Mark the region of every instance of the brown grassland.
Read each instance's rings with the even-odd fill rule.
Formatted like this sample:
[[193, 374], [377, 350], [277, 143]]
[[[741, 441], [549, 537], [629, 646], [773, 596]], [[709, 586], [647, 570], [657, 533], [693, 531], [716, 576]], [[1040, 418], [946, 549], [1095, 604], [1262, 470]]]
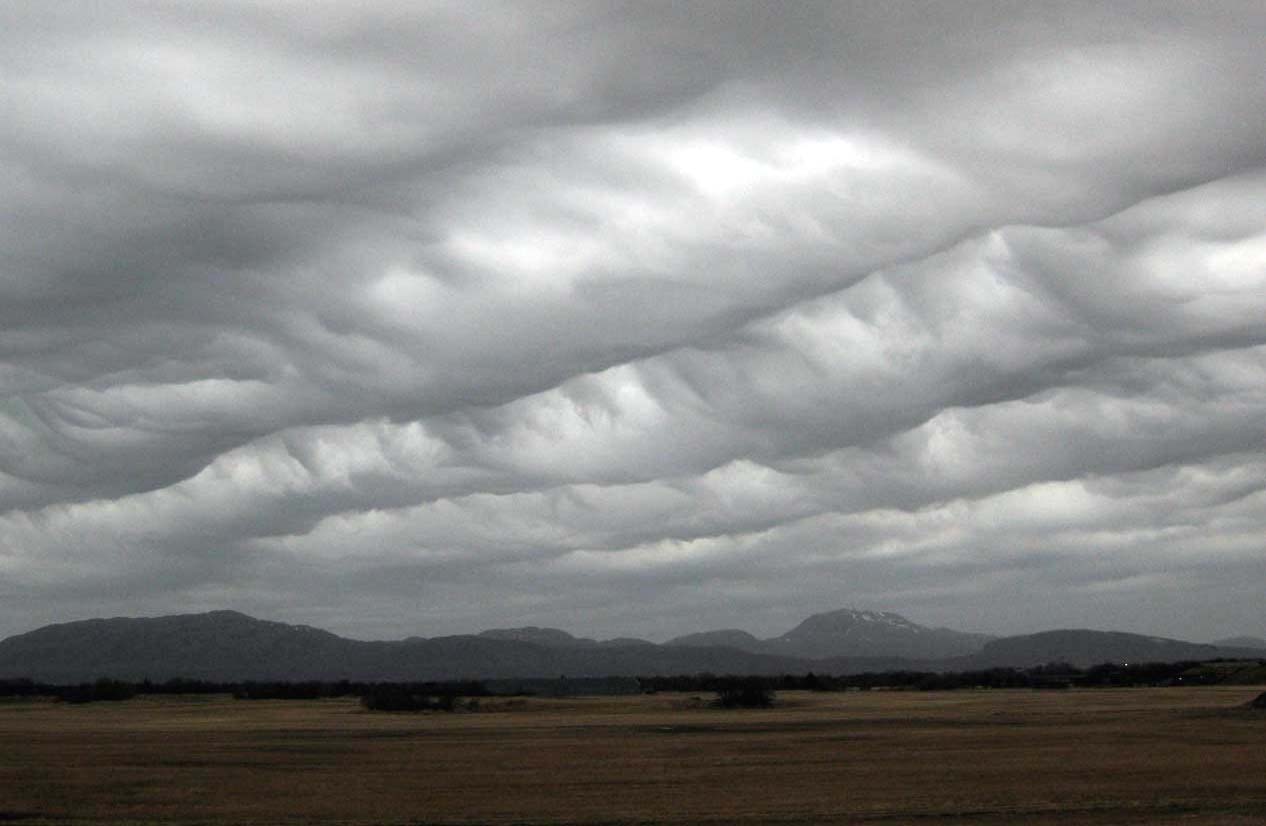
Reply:
[[478, 713], [367, 713], [353, 700], [237, 701], [224, 697], [150, 698], [77, 706], [30, 700], [0, 703], [0, 821], [28, 824], [469, 824], [816, 824], [820, 823], [1049, 824], [1266, 824], [1266, 714], [1242, 708], [1262, 687], [1047, 691], [879, 692], [833, 694], [783, 693], [773, 709], [722, 711], [683, 695], [553, 700], [491, 700]]

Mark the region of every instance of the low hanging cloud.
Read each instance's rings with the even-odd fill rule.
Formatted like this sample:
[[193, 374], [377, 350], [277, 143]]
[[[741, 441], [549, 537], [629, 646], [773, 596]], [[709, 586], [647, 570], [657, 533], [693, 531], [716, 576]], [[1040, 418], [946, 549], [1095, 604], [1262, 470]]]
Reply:
[[775, 634], [807, 613], [851, 604], [902, 611], [918, 621], [993, 632], [1085, 624], [1203, 639], [1266, 631], [1258, 588], [1266, 571], [1266, 108], [1266, 16], [1257, 4], [1080, 3], [551, 5], [370, 3], [320, 9], [279, 2], [71, 3], [0, 11], [5, 216], [0, 217], [0, 634], [72, 617], [229, 607], [368, 637], [547, 623], [591, 635], [666, 635], [722, 625]]

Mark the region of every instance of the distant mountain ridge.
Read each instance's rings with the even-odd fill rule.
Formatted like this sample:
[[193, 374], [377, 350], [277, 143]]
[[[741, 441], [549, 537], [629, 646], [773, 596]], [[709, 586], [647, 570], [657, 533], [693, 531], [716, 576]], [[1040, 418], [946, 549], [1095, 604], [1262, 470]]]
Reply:
[[492, 629], [479, 632], [478, 636], [483, 638], [521, 641], [554, 648], [579, 648], [637, 646], [654, 646], [650, 641], [634, 638], [618, 638], [600, 641], [590, 638], [578, 637], [560, 629], [546, 627], [528, 626], [527, 627]]
[[382, 641], [352, 640], [309, 627], [260, 620], [228, 610], [207, 613], [151, 618], [98, 619], [51, 625], [0, 641], [0, 677], [23, 677], [52, 682], [75, 682], [104, 677], [133, 680], [163, 680], [175, 677], [227, 681], [258, 680], [338, 680], [385, 681], [512, 677], [658, 675], [701, 671], [771, 673], [800, 668], [801, 662], [722, 649], [694, 652], [633, 641], [627, 644], [558, 646], [559, 636], [547, 633], [538, 636], [556, 644], [474, 635]]
[[1225, 647], [1256, 649], [1266, 653], [1266, 639], [1250, 636], [1238, 636], [1236, 637], [1226, 638], [1213, 641], [1209, 644], [1216, 646]]
[[997, 667], [1022, 667], [1057, 661], [1083, 666], [1104, 662], [1166, 661], [1266, 657], [1265, 650], [1200, 644], [1118, 632], [1063, 630], [1003, 638], [921, 626], [893, 613], [846, 609], [812, 616], [779, 637], [761, 640], [744, 631], [725, 630], [686, 635], [660, 645], [632, 638], [598, 641], [556, 629], [533, 627], [488, 630], [479, 634], [383, 641], [354, 641], [314, 627], [261, 620], [231, 610], [150, 618], [95, 619], [51, 625], [0, 640], [0, 678], [25, 677], [48, 682], [79, 682], [102, 677], [159, 681], [178, 677], [223, 681], [264, 680], [338, 680], [379, 681], [559, 677], [651, 676], [707, 672], [719, 674], [842, 673], [893, 670], [959, 671]]
[[936, 659], [967, 655], [980, 650], [983, 645], [994, 638], [988, 635], [967, 633], [944, 628], [931, 628], [917, 624], [896, 613], [850, 609], [842, 609], [811, 616], [781, 636], [761, 640], [745, 631], [729, 629], [685, 635], [668, 641], [665, 645], [694, 647], [720, 645], [751, 652], [812, 659], [843, 657], [896, 657], [915, 660]]
[[1074, 630], [1056, 630], [993, 640], [986, 644], [981, 651], [967, 659], [981, 667], [1028, 667], [1054, 662], [1062, 662], [1081, 667], [1107, 662], [1130, 663], [1205, 660], [1228, 656], [1266, 655], [1266, 652], [1217, 646], [1135, 634], [1078, 629]]

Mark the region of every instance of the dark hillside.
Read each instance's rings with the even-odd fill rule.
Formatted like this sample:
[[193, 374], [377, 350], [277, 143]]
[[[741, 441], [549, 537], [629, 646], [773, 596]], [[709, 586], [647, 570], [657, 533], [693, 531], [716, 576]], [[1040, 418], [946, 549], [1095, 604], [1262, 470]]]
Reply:
[[[764, 641], [737, 630], [683, 636], [664, 646], [633, 639], [597, 641], [546, 628], [500, 629], [481, 634], [371, 642], [347, 639], [316, 628], [260, 620], [232, 611], [150, 618], [97, 619], [48, 626], [0, 641], [0, 680], [22, 678], [53, 683], [76, 683], [100, 679], [165, 681], [175, 678], [216, 681], [434, 681], [472, 679], [687, 675], [698, 673], [764, 675], [819, 673], [840, 675], [882, 671], [939, 672], [1029, 667], [1058, 661], [1082, 667], [1098, 664], [1252, 659], [1260, 652], [1114, 632], [1065, 630], [986, 641], [979, 635], [919, 626], [895, 614], [849, 611], [815, 615], [781, 637]], [[916, 657], [918, 653], [973, 650], [983, 642], [983, 648], [965, 656]]]
[[770, 674], [808, 670], [805, 661], [716, 647], [693, 649], [659, 646], [635, 640], [610, 645], [578, 640], [575, 645], [559, 644], [557, 636], [545, 634], [551, 645], [494, 635], [465, 635], [384, 642], [353, 641], [315, 628], [258, 620], [236, 612], [218, 611], [210, 613], [139, 619], [124, 618], [92, 620], [53, 625], [0, 641], [0, 678], [24, 678], [57, 683], [73, 683], [105, 677], [123, 680], [166, 680], [178, 677], [224, 681], [267, 680], [352, 680], [379, 681], [446, 680], [469, 678], [586, 677], [697, 672]]
[[1252, 653], [1184, 641], [1119, 632], [1074, 629], [1048, 631], [1035, 634], [1002, 638], [987, 643], [978, 654], [961, 659], [972, 668], [1002, 667], [1030, 667], [1046, 663], [1061, 662], [1081, 667], [1102, 663], [1198, 661]]

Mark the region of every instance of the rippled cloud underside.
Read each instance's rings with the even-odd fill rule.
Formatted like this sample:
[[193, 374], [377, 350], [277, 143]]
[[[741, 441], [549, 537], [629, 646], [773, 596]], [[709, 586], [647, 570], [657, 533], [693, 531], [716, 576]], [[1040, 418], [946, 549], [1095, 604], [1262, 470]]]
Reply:
[[777, 634], [809, 612], [851, 605], [901, 611], [921, 623], [1003, 633], [1059, 626], [1122, 628], [1199, 639], [1266, 631], [1266, 26], [1262, 3], [471, 3], [125, 2], [0, 4], [0, 635], [74, 617], [230, 608], [367, 637], [451, 633], [498, 625], [556, 625], [591, 636], [636, 634], [656, 639], [711, 626]]

